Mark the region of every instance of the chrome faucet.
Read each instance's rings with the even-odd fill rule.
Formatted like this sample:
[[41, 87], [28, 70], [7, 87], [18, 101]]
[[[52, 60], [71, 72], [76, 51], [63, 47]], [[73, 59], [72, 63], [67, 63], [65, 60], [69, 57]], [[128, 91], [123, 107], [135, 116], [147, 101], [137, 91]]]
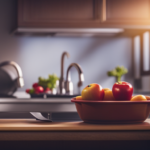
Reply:
[[73, 66], [77, 69], [79, 76], [78, 89], [81, 85], [82, 87], [83, 80], [84, 82], [84, 77], [83, 72], [80, 66], [76, 63], [71, 63], [73, 64], [70, 64], [67, 70], [66, 81], [65, 85], [66, 87], [66, 93], [71, 94], [69, 95], [73, 95], [73, 83], [71, 82], [70, 71], [70, 70]]
[[59, 82], [59, 89], [58, 93], [61, 94], [65, 94], [66, 93], [65, 86], [64, 73], [64, 58], [66, 55], [68, 59], [69, 57], [69, 53], [65, 52], [64, 52], [61, 57], [61, 74]]

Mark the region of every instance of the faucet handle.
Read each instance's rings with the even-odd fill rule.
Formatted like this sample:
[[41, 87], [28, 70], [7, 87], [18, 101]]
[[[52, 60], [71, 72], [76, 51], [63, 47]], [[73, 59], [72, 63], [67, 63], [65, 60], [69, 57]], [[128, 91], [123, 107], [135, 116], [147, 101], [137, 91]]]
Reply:
[[65, 81], [64, 80], [60, 78], [60, 80], [58, 82], [57, 88], [58, 86], [57, 90], [57, 93], [60, 94], [66, 94], [65, 85]]

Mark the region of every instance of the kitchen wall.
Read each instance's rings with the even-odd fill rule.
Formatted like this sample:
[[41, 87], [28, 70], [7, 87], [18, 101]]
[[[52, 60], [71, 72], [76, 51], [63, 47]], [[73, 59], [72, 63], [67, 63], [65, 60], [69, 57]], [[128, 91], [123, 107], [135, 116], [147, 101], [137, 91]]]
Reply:
[[[65, 58], [65, 77], [66, 75], [66, 70], [70, 63], [75, 62], [79, 64], [82, 68], [85, 76], [85, 81], [82, 88], [91, 83], [98, 83], [105, 87], [111, 88], [115, 81], [114, 77], [107, 77], [107, 71], [114, 69], [116, 66], [121, 65], [125, 66], [129, 71], [122, 79], [128, 82], [133, 83], [132, 53], [131, 37], [66, 37], [44, 36], [20, 36], [12, 35], [11, 32], [14, 28], [16, 24], [17, 6], [16, 8], [17, 0], [0, 0], [0, 62], [7, 60], [12, 60], [18, 63], [21, 67], [23, 72], [23, 76], [25, 81], [25, 86], [18, 90], [23, 91], [27, 88], [31, 88], [32, 83], [36, 82], [39, 76], [46, 77], [50, 74], [54, 73], [60, 76], [60, 62], [61, 54], [66, 50], [70, 55], [70, 59]], [[77, 90], [78, 75], [76, 69], [72, 68], [71, 76], [74, 84], [74, 88]]]

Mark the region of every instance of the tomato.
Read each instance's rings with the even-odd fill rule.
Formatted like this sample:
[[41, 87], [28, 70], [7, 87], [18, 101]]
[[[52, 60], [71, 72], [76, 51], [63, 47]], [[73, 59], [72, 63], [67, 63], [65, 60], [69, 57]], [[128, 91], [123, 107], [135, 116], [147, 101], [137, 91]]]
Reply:
[[37, 83], [35, 83], [31, 86], [34, 88], [38, 87], [40, 85]]
[[26, 89], [26, 93], [29, 93], [30, 91], [30, 89]]
[[33, 89], [26, 89], [26, 93], [30, 94], [34, 94], [35, 90]]
[[44, 91], [44, 93], [47, 93], [51, 94], [51, 92], [50, 88], [47, 87]]
[[93, 84], [90, 84], [83, 89], [81, 95], [83, 100], [103, 100], [104, 96], [104, 91], [101, 85], [95, 83], [91, 83]]
[[35, 89], [35, 93], [38, 94], [43, 93], [44, 92], [44, 88], [41, 86], [37, 86]]
[[116, 82], [113, 86], [112, 91], [114, 96], [116, 100], [130, 100], [132, 97], [133, 92], [133, 88], [131, 84], [127, 82], [122, 81], [120, 82]]

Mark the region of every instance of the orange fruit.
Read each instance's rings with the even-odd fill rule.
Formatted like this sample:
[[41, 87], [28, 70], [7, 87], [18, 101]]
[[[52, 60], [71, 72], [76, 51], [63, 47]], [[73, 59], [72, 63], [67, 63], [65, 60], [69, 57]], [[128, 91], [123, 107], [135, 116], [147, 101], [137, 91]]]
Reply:
[[112, 89], [106, 88], [102, 89], [105, 91], [110, 90]]
[[101, 85], [100, 85], [96, 83], [93, 83], [88, 85], [82, 90], [81, 95], [83, 100], [89, 100], [96, 101], [103, 100], [104, 96], [104, 91]]
[[147, 100], [150, 100], [150, 96], [145, 96]]
[[137, 96], [133, 96], [130, 101], [147, 101], [147, 98], [143, 95], [135, 95]]
[[77, 100], [82, 100], [82, 96], [78, 96], [74, 98]]
[[105, 90], [104, 91], [104, 101], [111, 101], [116, 99], [114, 97], [112, 91], [113, 90], [107, 89]]

